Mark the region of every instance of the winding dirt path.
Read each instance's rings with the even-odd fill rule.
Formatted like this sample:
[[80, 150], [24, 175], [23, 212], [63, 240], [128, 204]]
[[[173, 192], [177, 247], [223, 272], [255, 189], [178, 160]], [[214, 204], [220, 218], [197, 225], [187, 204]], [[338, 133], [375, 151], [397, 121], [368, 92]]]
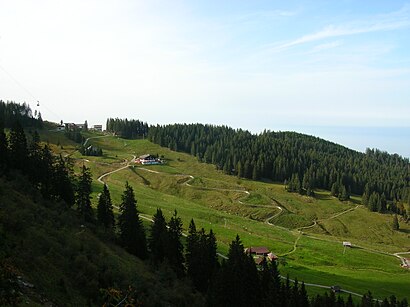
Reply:
[[157, 174], [164, 174], [172, 176], [180, 176], [189, 177], [189, 180], [181, 184], [195, 189], [206, 190], [226, 192], [231, 192], [244, 193], [245, 195], [244, 197], [238, 200], [238, 203], [249, 206], [261, 208], [276, 208], [280, 211], [264, 220], [265, 223], [272, 226], [281, 227], [269, 222], [271, 220], [279, 216], [283, 212], [283, 208], [278, 205], [276, 200], [272, 199], [272, 205], [260, 205], [248, 204], [240, 200], [249, 196], [250, 192], [246, 190], [238, 189], [217, 188], [201, 187], [194, 186], [190, 184], [195, 178], [195, 177], [191, 175], [181, 174], [176, 174], [172, 175], [162, 172], [151, 170], [143, 167], [139, 167], [138, 169]]
[[[284, 254], [280, 255], [281, 256], [286, 256], [293, 253], [297, 250], [297, 244], [300, 239], [304, 234], [302, 230], [305, 229], [309, 229], [315, 227], [318, 223], [319, 222], [333, 219], [340, 216], [355, 210], [361, 206], [359, 205], [355, 206], [357, 207], [347, 209], [334, 215], [330, 217], [316, 220], [314, 220], [312, 225], [304, 226], [300, 227], [296, 229], [299, 233], [298, 237], [296, 239], [292, 250]], [[308, 236], [311, 238], [318, 240], [322, 240], [324, 239], [316, 238], [318, 237]], [[340, 242], [337, 240], [330, 240], [328, 241], [335, 242]], [[368, 249], [364, 248], [362, 248], [366, 250]], [[388, 255], [392, 255], [387, 253], [386, 253]]]
[[131, 165], [131, 163], [134, 163], [136, 158], [136, 156], [132, 156], [134, 157], [129, 162], [127, 161], [125, 166], [119, 168], [109, 172], [105, 173], [98, 177], [97, 181], [101, 183], [101, 184], [105, 184], [105, 183], [102, 179], [105, 177], [122, 170], [129, 168]]
[[[313, 221], [312, 225], [300, 227], [296, 229], [299, 233], [299, 234], [294, 243], [292, 250], [284, 254], [280, 255], [281, 257], [289, 255], [296, 252], [300, 238], [304, 234], [302, 230], [311, 228], [317, 225], [318, 222], [332, 219], [355, 210], [361, 206], [357, 204], [357, 206], [338, 213], [330, 217]], [[179, 176], [190, 177], [187, 181], [181, 184], [190, 187], [205, 190], [225, 191], [232, 192], [238, 192], [246, 194], [244, 198], [249, 196], [250, 192], [246, 190], [217, 188], [196, 187], [191, 185], [190, 182], [196, 178], [192, 175], [176, 174], [173, 176]], [[101, 184], [105, 184], [103, 178], [112, 174], [131, 167], [131, 163], [135, 163], [136, 156], [133, 156], [133, 158], [123, 166], [114, 170], [103, 174], [97, 179]], [[276, 200], [272, 199], [273, 207], [278, 209], [280, 211], [272, 216], [267, 218], [264, 222], [269, 225], [286, 229], [291, 231], [293, 230], [276, 225], [270, 222], [273, 219], [279, 216], [283, 212], [283, 208], [279, 206]], [[405, 258], [399, 255], [410, 254], [410, 252], [402, 252], [391, 254], [362, 247], [359, 247], [367, 251], [379, 253], [399, 258], [403, 264], [407, 264]], [[305, 286], [315, 287], [325, 289], [331, 289], [331, 286], [312, 283], [305, 283]], [[142, 167], [137, 168], [155, 174], [164, 174], [169, 175], [169, 174]], [[342, 292], [359, 297], [363, 297], [363, 295], [349, 290], [341, 289]], [[150, 216], [139, 213], [140, 217], [150, 222], [154, 222]], [[339, 240], [327, 240], [308, 235], [310, 238], [323, 241], [339, 242]], [[228, 259], [227, 256], [217, 252], [218, 256], [224, 259]], [[239, 200], [237, 201], [244, 205], [249, 205]], [[183, 237], [187, 237], [187, 233], [182, 233]], [[272, 206], [265, 206], [261, 205], [259, 206], [272, 208]], [[282, 280], [288, 278], [281, 275]], [[118, 206], [113, 205], [113, 207], [119, 210]], [[289, 279], [293, 284], [296, 280]], [[259, 205], [250, 205], [254, 207]], [[90, 139], [89, 137], [84, 144]], [[380, 300], [374, 299], [380, 302]]]

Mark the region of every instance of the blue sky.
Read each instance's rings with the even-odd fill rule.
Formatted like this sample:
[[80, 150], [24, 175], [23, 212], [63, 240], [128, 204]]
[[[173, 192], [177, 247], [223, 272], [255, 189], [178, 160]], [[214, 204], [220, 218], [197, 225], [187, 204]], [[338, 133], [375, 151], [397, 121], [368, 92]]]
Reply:
[[[376, 147], [410, 157], [407, 134], [392, 134], [391, 130], [410, 129], [410, 2], [402, 1], [99, 1], [12, 1], [0, 0], [0, 99], [30, 102], [33, 107], [38, 99], [43, 117], [48, 119], [81, 122], [86, 119], [92, 124], [104, 123], [107, 117], [138, 118], [151, 123], [198, 122], [241, 127], [256, 132], [264, 130], [294, 130], [324, 137], [362, 151], [367, 147]], [[371, 142], [363, 133], [364, 129], [378, 131], [377, 135], [391, 135]], [[348, 133], [340, 127], [356, 127], [357, 134]]]

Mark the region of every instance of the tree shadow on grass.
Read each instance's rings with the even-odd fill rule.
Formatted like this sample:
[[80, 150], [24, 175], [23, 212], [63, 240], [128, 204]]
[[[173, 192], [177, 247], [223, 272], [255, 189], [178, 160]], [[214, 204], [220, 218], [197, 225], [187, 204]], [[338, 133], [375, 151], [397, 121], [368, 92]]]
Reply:
[[329, 194], [330, 195], [320, 193], [315, 193], [314, 199], [315, 198], [319, 200], [330, 200], [334, 197], [332, 196]]
[[399, 232], [407, 234], [410, 234], [410, 229], [399, 229]]
[[136, 172], [135, 168], [133, 167], [130, 168], [132, 172], [141, 178], [143, 182], [143, 184], [149, 186], [151, 184], [149, 180], [148, 180], [143, 176]]

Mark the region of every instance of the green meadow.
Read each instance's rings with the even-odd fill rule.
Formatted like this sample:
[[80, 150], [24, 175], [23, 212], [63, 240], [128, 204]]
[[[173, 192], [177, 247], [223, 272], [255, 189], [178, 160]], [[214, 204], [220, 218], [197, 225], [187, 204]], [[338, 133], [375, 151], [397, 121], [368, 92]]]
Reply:
[[[246, 180], [224, 174], [212, 165], [199, 162], [195, 157], [161, 147], [146, 140], [125, 140], [112, 136], [90, 139], [89, 143], [102, 147], [103, 157], [85, 157], [75, 150], [77, 144], [67, 140], [61, 132], [43, 132], [42, 140], [49, 143], [55, 152], [70, 156], [74, 161], [76, 171], [83, 164], [91, 169], [93, 176], [93, 202], [95, 206], [103, 185], [96, 180], [101, 176], [131, 163], [129, 167], [106, 176], [102, 180], [108, 184], [114, 204], [119, 205], [126, 180], [133, 187], [138, 203], [138, 209], [143, 216], [150, 217], [160, 207], [168, 219], [176, 208], [186, 228], [193, 217], [198, 228], [213, 229], [218, 239], [218, 249], [221, 254], [227, 254], [229, 244], [238, 234], [245, 246], [265, 246], [280, 257], [280, 273], [308, 283], [330, 286], [339, 285], [344, 289], [363, 294], [370, 290], [377, 299], [395, 294], [399, 298], [408, 297], [410, 286], [410, 270], [401, 269], [399, 259], [391, 253], [410, 251], [410, 227], [401, 221], [401, 231], [393, 231], [391, 225], [392, 215], [372, 213], [360, 205], [360, 197], [352, 197], [352, 201], [342, 202], [331, 196], [329, 191], [318, 190], [314, 198], [286, 192], [284, 186], [278, 183]], [[165, 165], [141, 166], [129, 162], [135, 157], [146, 153], [163, 156], [166, 161]], [[321, 293], [323, 289], [308, 286], [309, 294]], [[342, 241], [351, 241], [354, 247], [344, 249]]]

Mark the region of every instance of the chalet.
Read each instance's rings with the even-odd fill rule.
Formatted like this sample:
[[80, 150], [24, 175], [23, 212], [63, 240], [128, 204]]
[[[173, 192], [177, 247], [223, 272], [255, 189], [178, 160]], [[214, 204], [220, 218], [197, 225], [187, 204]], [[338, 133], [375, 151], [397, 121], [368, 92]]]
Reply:
[[271, 252], [269, 252], [268, 248], [264, 247], [248, 247], [250, 248], [245, 248], [245, 253], [249, 255], [252, 255], [256, 264], [256, 265], [260, 266], [264, 260], [267, 260], [274, 261], [278, 260], [278, 256], [277, 256]]
[[66, 123], [64, 124], [67, 129], [69, 130], [80, 129], [80, 130], [84, 129], [85, 125], [86, 124], [80, 124], [70, 123]]
[[259, 256], [254, 259], [256, 264], [257, 265], [261, 265], [265, 259], [265, 257]]
[[352, 243], [351, 242], [343, 241], [343, 246], [346, 247], [350, 247], [351, 248], [352, 247]]
[[92, 129], [96, 131], [102, 132], [102, 125], [93, 125]]
[[264, 257], [268, 256], [269, 252], [269, 250], [265, 247], [249, 247], [251, 248], [246, 248], [245, 251], [246, 254], [250, 254], [256, 256], [264, 256]]
[[280, 258], [271, 252], [267, 255], [267, 256], [270, 261], [275, 261], [279, 259]]
[[139, 164], [145, 165], [149, 165], [162, 164], [162, 161], [158, 158], [149, 154], [145, 154], [137, 158], [135, 162]]

